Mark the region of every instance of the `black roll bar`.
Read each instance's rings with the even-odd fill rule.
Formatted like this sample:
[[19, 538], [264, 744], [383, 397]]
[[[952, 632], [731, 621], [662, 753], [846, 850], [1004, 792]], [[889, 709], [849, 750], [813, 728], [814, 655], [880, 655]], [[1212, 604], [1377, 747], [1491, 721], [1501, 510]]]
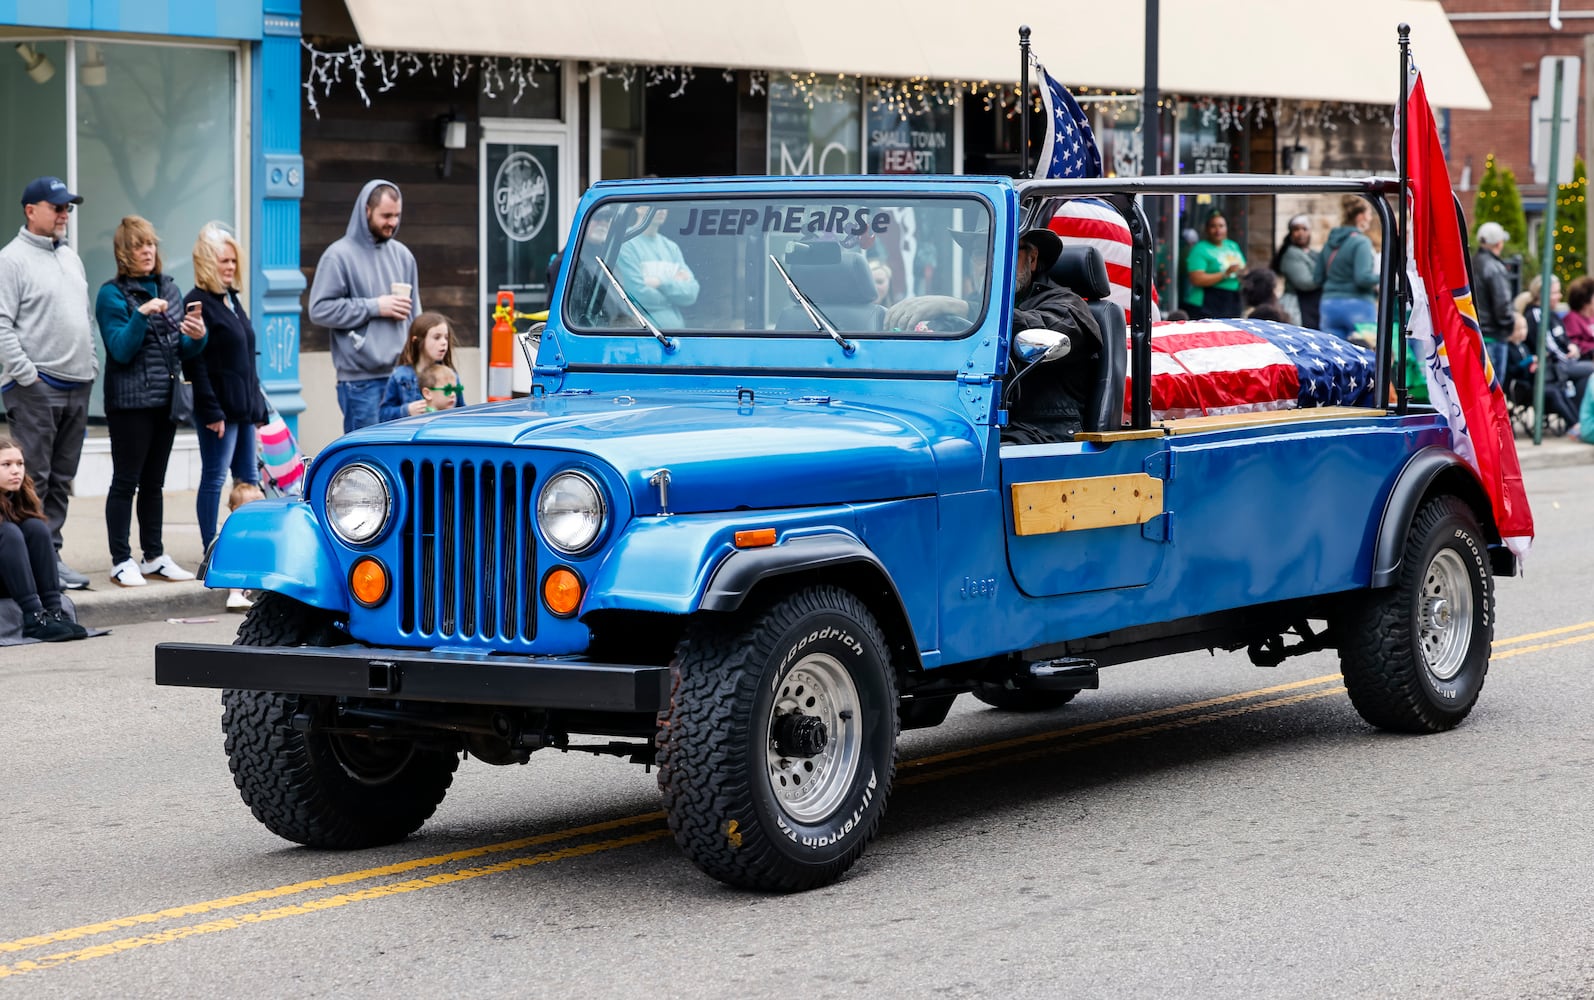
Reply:
[[[1404, 241], [1387, 196], [1400, 193], [1400, 181], [1386, 177], [1350, 178], [1306, 177], [1248, 174], [1197, 175], [1072, 179], [1034, 179], [1014, 182], [1023, 216], [1045, 199], [1092, 197], [1107, 199], [1124, 217], [1133, 238], [1131, 292], [1131, 428], [1139, 430], [1151, 427], [1150, 384], [1151, 379], [1150, 318], [1152, 252], [1149, 223], [1138, 201], [1139, 196], [1211, 194], [1233, 195], [1354, 194], [1364, 197], [1378, 214], [1384, 235], [1380, 289], [1378, 294], [1374, 399], [1382, 406], [1389, 397], [1392, 352], [1391, 323], [1399, 306], [1394, 293], [1404, 266]], [[1402, 391], [1405, 387], [1404, 367], [1396, 374]], [[1404, 412], [1404, 390], [1400, 398], [1400, 412]]]

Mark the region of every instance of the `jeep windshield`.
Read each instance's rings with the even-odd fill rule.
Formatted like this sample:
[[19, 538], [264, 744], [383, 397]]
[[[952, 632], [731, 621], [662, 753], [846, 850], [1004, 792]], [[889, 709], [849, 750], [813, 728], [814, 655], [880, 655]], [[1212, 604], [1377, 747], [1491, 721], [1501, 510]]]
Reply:
[[[603, 201], [586, 215], [563, 299], [564, 325], [577, 333], [652, 335], [638, 313], [659, 330], [698, 335], [764, 335], [832, 337], [826, 325], [850, 337], [955, 337], [981, 322], [988, 296], [992, 214], [988, 203], [968, 196], [888, 197], [814, 195], [792, 198], [714, 197]], [[965, 301], [966, 315], [919, 323], [912, 329], [893, 329], [887, 322], [888, 308], [906, 297], [945, 295]]]

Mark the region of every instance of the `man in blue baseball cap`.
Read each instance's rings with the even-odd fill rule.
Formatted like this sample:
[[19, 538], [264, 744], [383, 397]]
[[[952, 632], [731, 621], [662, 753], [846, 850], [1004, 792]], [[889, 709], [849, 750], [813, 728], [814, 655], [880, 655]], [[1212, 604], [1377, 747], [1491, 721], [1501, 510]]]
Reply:
[[89, 579], [58, 561], [73, 479], [77, 473], [85, 435], [90, 390], [99, 366], [93, 342], [92, 306], [82, 263], [66, 240], [69, 214], [83, 199], [58, 178], [46, 176], [31, 181], [23, 191], [21, 201], [25, 222], [15, 238], [0, 251], [0, 386], [10, 432], [23, 453], [25, 466], [34, 480], [57, 554], [61, 586], [70, 589], [86, 588]]

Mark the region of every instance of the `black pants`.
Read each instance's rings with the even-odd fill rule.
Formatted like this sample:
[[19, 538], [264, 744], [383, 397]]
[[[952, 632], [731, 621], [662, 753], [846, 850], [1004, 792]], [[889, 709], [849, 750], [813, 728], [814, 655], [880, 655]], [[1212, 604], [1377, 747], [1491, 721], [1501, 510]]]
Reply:
[[15, 385], [5, 395], [6, 420], [12, 437], [23, 453], [26, 470], [33, 480], [57, 551], [62, 547], [62, 529], [65, 522], [74, 479], [78, 471], [87, 423], [90, 388], [86, 384], [70, 390], [56, 389], [41, 379], [26, 387]]
[[47, 522], [38, 518], [26, 518], [19, 522], [0, 521], [0, 596], [11, 597], [27, 613], [43, 609], [58, 610], [62, 607], [56, 567], [56, 556]]
[[110, 435], [113, 470], [105, 505], [106, 529], [113, 567], [131, 558], [129, 535], [136, 491], [140, 543], [144, 561], [150, 561], [163, 554], [163, 487], [176, 430], [167, 407], [107, 410], [106, 419]]

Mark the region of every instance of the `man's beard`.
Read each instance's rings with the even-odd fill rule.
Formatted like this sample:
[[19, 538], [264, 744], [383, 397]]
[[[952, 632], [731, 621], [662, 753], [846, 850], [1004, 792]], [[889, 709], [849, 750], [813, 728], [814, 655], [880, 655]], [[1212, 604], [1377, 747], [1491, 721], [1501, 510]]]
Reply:
[[379, 243], [384, 242], [392, 238], [392, 234], [388, 233], [384, 233], [381, 229], [375, 226], [368, 226], [369, 231], [374, 240]]

